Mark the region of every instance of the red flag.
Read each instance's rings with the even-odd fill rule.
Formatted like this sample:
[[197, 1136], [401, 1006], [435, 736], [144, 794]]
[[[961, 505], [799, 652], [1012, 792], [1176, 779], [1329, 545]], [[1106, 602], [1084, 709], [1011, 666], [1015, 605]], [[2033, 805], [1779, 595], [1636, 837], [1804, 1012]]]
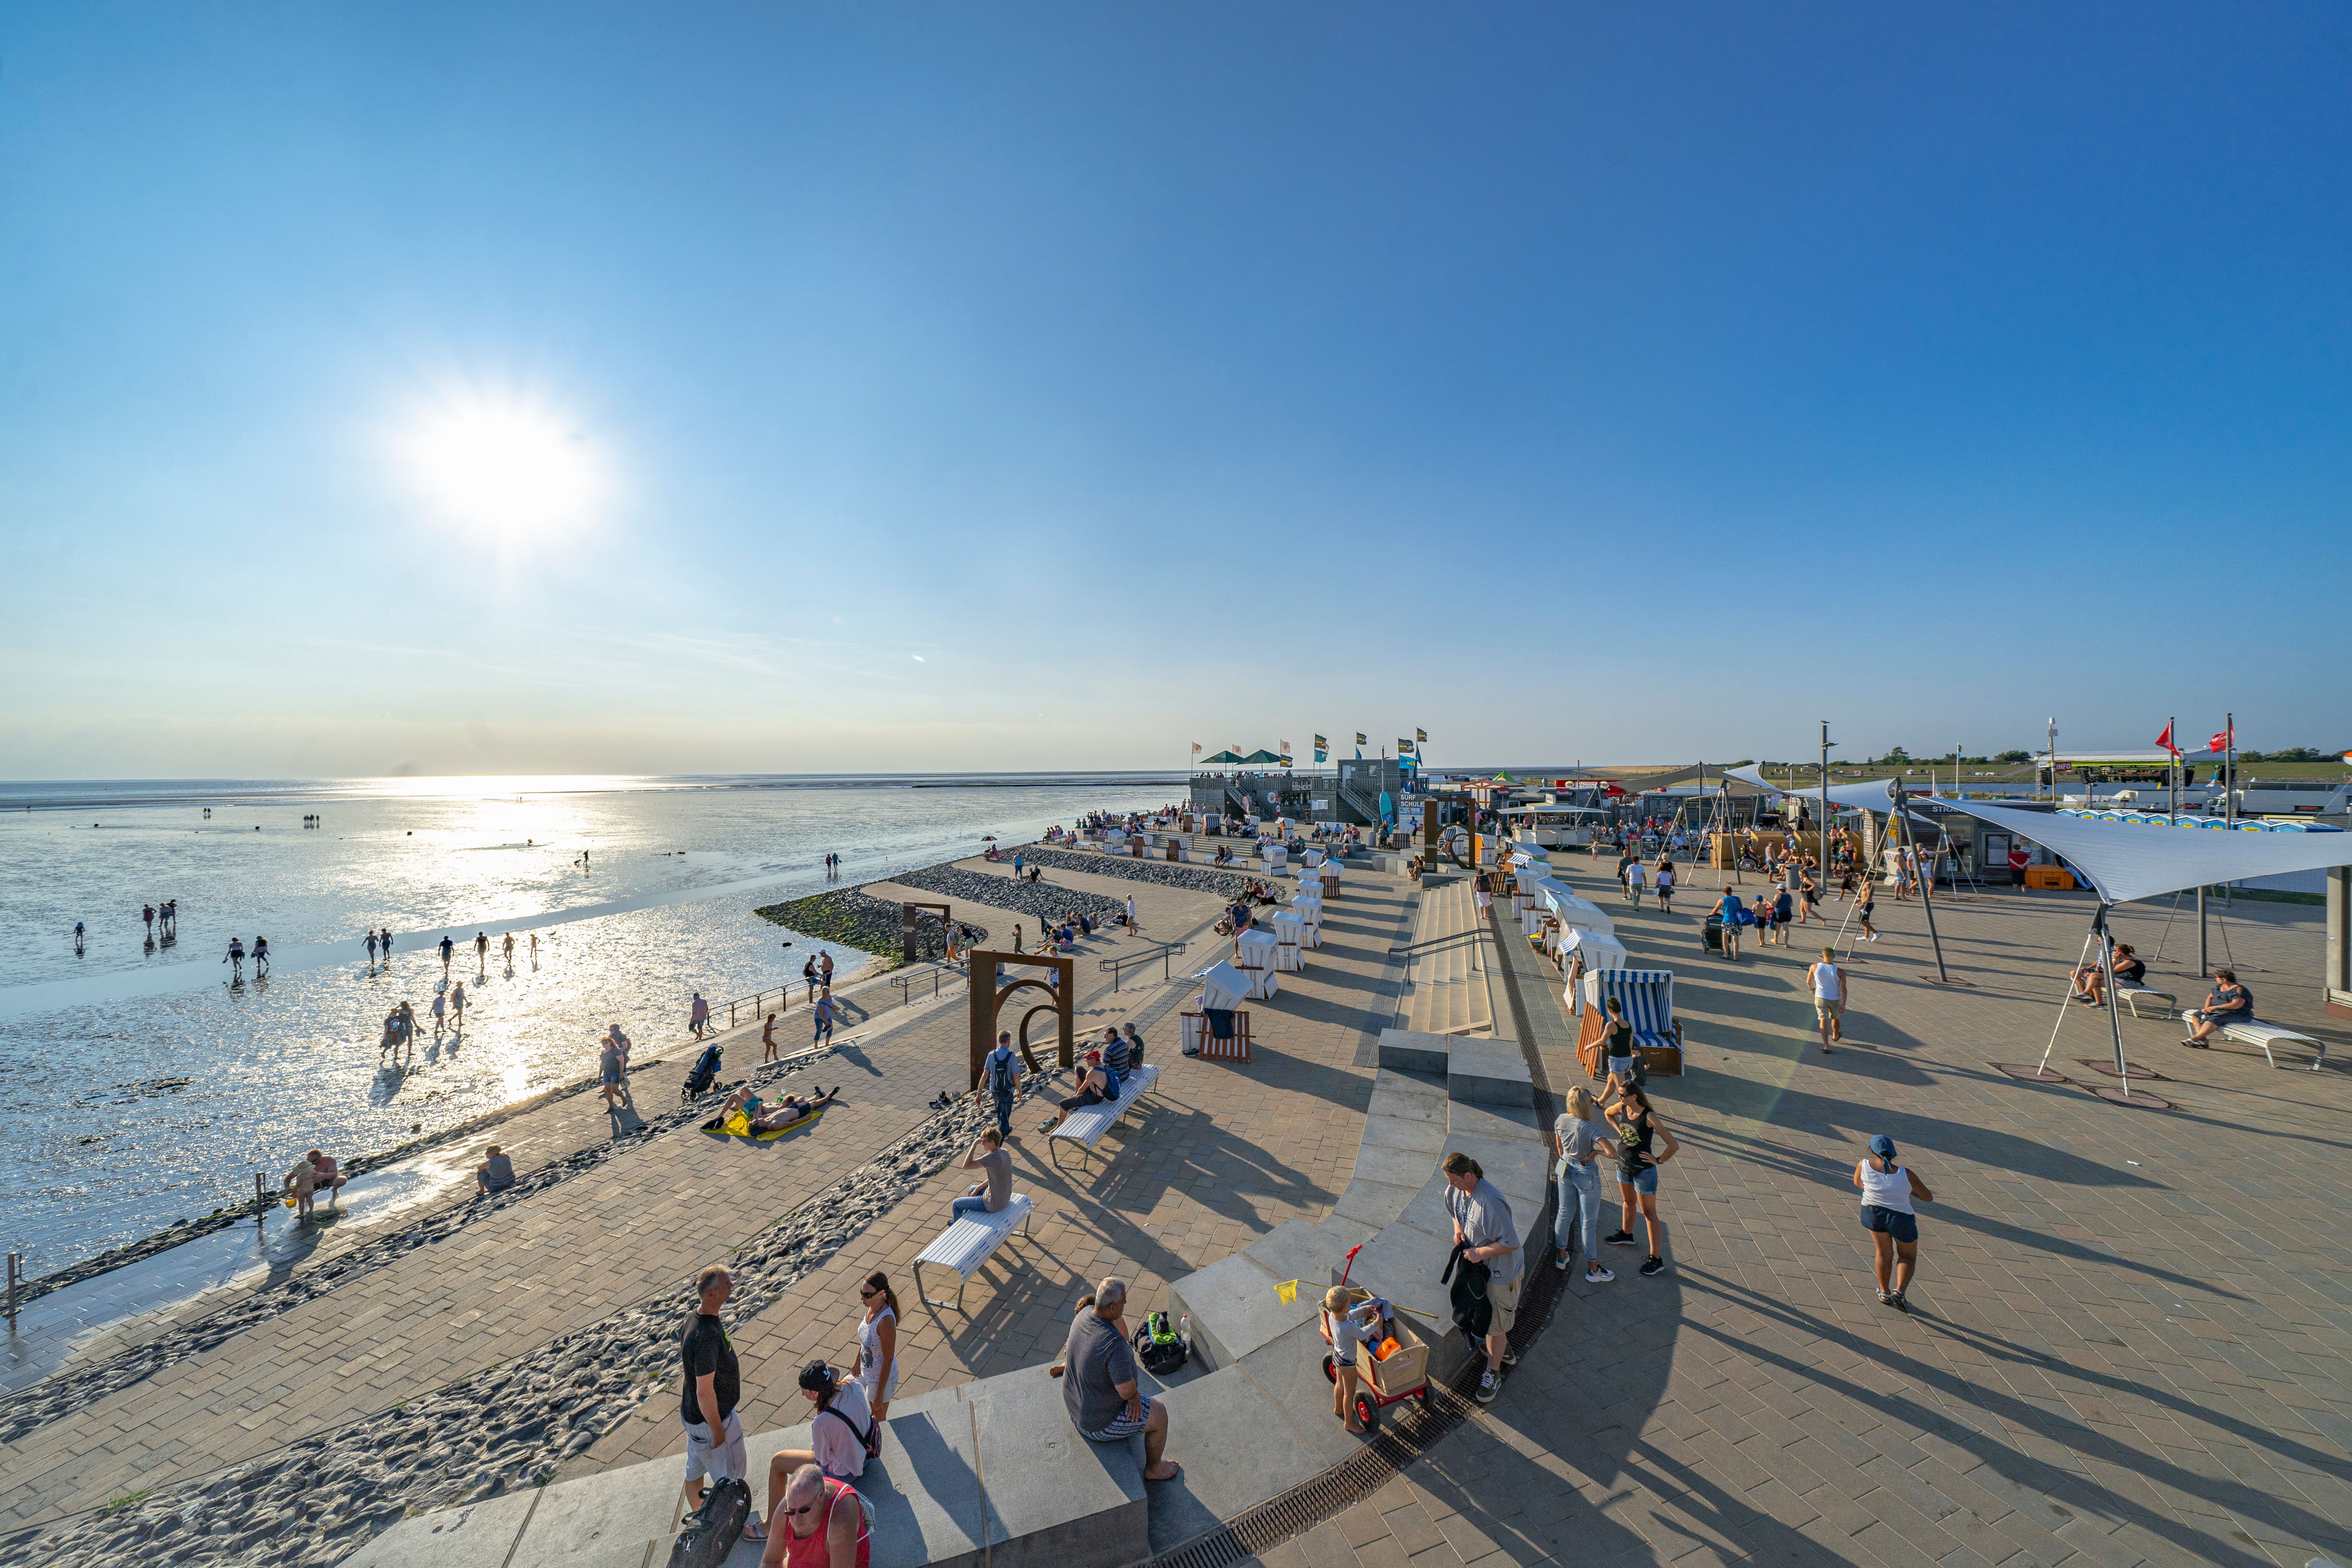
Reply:
[[2211, 738], [2209, 747], [2209, 752], [2221, 752], [2231, 749], [2233, 742], [2233, 729], [2214, 734]]
[[2155, 743], [2168, 751], [2173, 757], [2178, 758], [2182, 754], [2174, 742], [2172, 725], [2168, 723]]

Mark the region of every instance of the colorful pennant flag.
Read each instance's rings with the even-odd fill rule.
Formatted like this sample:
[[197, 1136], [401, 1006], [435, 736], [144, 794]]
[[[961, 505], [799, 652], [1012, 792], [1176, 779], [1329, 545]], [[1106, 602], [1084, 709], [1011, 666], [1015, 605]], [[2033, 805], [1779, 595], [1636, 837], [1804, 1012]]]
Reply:
[[2209, 752], [2220, 752], [2233, 749], [2233, 726], [2211, 736]]
[[2169, 722], [2157, 740], [2156, 744], [2159, 747], [2166, 749], [2176, 760], [2182, 754], [2173, 741], [2173, 726]]
[[1425, 729], [1417, 727], [1415, 732], [1416, 742], [1425, 743], [1429, 738], [1428, 733]]
[[1354, 745], [1360, 747], [1370, 743], [1366, 733], [1361, 731], [1356, 731]]
[[1410, 755], [1413, 753], [1414, 748], [1414, 742], [1401, 736], [1397, 741], [1397, 746], [1400, 755]]

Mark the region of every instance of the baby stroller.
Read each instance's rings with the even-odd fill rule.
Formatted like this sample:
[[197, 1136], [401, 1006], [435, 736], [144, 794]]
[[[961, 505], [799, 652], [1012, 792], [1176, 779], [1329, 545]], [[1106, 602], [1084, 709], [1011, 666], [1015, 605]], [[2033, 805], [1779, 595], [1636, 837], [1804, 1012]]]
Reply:
[[691, 1100], [709, 1092], [721, 1068], [721, 1053], [718, 1045], [713, 1044], [705, 1047], [697, 1058], [681, 1089], [681, 1100]]

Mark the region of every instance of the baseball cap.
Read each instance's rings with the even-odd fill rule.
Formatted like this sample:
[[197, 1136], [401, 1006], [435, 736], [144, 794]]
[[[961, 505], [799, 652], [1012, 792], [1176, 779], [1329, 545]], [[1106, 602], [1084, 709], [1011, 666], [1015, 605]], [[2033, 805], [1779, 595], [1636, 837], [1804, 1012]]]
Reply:
[[820, 1360], [812, 1362], [803, 1368], [798, 1378], [798, 1386], [803, 1390], [829, 1394], [837, 1387], [837, 1379], [827, 1363]]
[[1896, 1155], [1896, 1146], [1891, 1138], [1884, 1134], [1878, 1134], [1871, 1139], [1868, 1146], [1871, 1152], [1882, 1158], [1892, 1159]]

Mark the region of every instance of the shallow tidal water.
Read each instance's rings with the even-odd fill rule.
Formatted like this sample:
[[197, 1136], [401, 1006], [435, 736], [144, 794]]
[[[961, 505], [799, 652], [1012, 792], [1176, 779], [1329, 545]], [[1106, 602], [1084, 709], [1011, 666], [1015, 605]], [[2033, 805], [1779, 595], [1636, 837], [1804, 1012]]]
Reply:
[[[794, 978], [816, 943], [758, 919], [753, 908], [827, 887], [821, 856], [843, 855], [842, 886], [980, 850], [984, 834], [1016, 843], [1091, 810], [1154, 806], [1177, 793], [1170, 780], [1078, 776], [916, 789], [900, 781], [387, 781], [373, 785], [147, 788], [89, 786], [68, 805], [57, 786], [0, 786], [0, 1236], [33, 1277], [251, 1194], [257, 1172], [271, 1184], [310, 1146], [349, 1158], [444, 1128], [595, 1070], [595, 1037], [618, 1021], [646, 1058], [683, 1056], [692, 992], [718, 1003]], [[469, 994], [466, 1028], [431, 1042], [430, 1003], [444, 983], [436, 942], [445, 930], [464, 943], [481, 929], [493, 942], [487, 965], [462, 945], [449, 973]], [[377, 1043], [384, 1013], [405, 998], [425, 1026], [413, 1073], [381, 1075]], [[230, 934], [270, 938], [273, 975], [233, 984], [222, 959]], [[139, 906], [174, 897], [181, 905], [176, 942], [146, 945]], [[393, 960], [370, 965], [359, 938], [383, 925], [396, 933]], [[838, 979], [854, 973], [864, 955], [835, 949]], [[510, 966], [499, 948], [509, 929], [519, 944]], [[797, 1044], [797, 1018], [778, 1032]]]

